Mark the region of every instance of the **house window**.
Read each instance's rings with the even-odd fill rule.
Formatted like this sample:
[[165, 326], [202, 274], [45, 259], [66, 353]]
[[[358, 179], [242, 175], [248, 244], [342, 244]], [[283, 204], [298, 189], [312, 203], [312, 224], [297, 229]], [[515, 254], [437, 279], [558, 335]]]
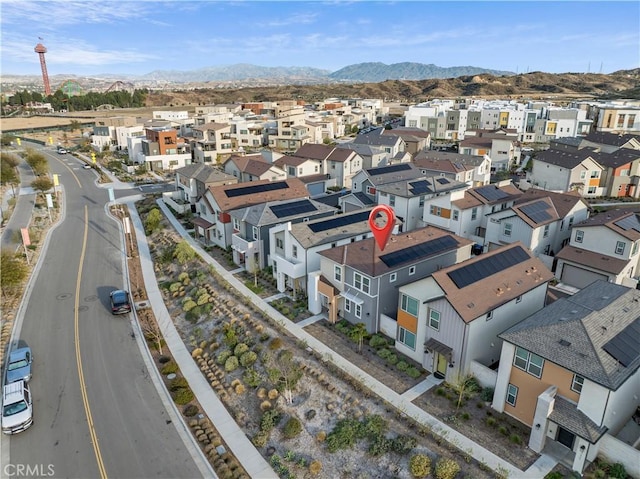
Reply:
[[423, 207], [425, 202], [425, 196], [420, 196], [419, 199], [419, 207]]
[[257, 240], [258, 238], [258, 228], [255, 226], [253, 226], [252, 229], [252, 234], [253, 240]]
[[594, 186], [590, 186], [587, 191], [588, 194], [595, 194], [596, 192], [596, 187]]
[[362, 306], [361, 305], [356, 303], [355, 306], [355, 315], [357, 318], [361, 318], [362, 308]]
[[353, 284], [355, 288], [363, 292], [368, 294], [369, 293], [370, 283], [370, 279], [358, 273], [354, 273], [354, 282]]
[[416, 336], [415, 334], [405, 329], [406, 328], [399, 327], [398, 338], [398, 342], [403, 344], [410, 349], [415, 350]]
[[292, 254], [293, 258], [297, 258], [297, 246], [293, 245], [295, 246], [292, 246]]
[[389, 195], [389, 203], [391, 207], [395, 207], [395, 202], [396, 198], [395, 195]]
[[574, 373], [572, 381], [571, 390], [578, 393], [581, 393], [583, 387], [584, 381], [584, 377], [581, 376]]
[[624, 253], [625, 247], [625, 242], [621, 241], [617, 241], [615, 250], [615, 254], [621, 255]]
[[440, 318], [440, 312], [436, 311], [437, 310], [430, 309], [429, 314], [429, 326], [437, 331], [439, 331]]
[[442, 211], [441, 208], [433, 205], [431, 205], [430, 208], [430, 214], [437, 216], [441, 216]]
[[568, 228], [571, 229], [573, 225], [574, 219], [574, 217], [570, 217], [572, 218], [569, 218]]
[[402, 294], [401, 299], [401, 309], [414, 317], [418, 317], [418, 302], [416, 299], [409, 296], [405, 294]]
[[580, 179], [582, 180], [586, 179], [586, 171], [584, 170], [580, 172]]
[[511, 236], [512, 230], [512, 224], [510, 223], [505, 223], [504, 226], [503, 231], [503, 235], [506, 236]]
[[515, 406], [517, 397], [518, 389], [519, 388], [512, 384], [509, 384], [508, 387], [506, 399], [507, 404], [512, 405], [510, 406]]
[[397, 273], [391, 273], [390, 276], [389, 282], [395, 282], [397, 278]]
[[357, 182], [353, 182], [352, 185], [353, 191], [357, 191], [358, 189], [358, 184]]
[[233, 228], [235, 231], [239, 231], [240, 229], [240, 224], [238, 219], [237, 218], [233, 218]]
[[633, 243], [632, 251], [631, 255], [634, 256], [638, 251], [638, 246], [640, 242], [637, 241]]
[[540, 378], [541, 376], [544, 360], [540, 357], [520, 347], [517, 347], [514, 359], [514, 365], [520, 369], [521, 369], [536, 377]]
[[549, 224], [548, 224], [544, 226], [544, 228], [543, 237], [545, 238], [549, 236]]
[[347, 299], [345, 299], [344, 307], [346, 312], [351, 312], [351, 301]]
[[295, 176], [295, 167], [288, 167], [288, 174], [291, 176]]
[[416, 268], [415, 266], [411, 266], [409, 269], [409, 275], [411, 275], [415, 274]]
[[486, 319], [488, 321], [492, 319], [493, 317], [493, 310], [491, 310], [487, 312]]
[[283, 249], [283, 240], [280, 238], [276, 238], [276, 247], [279, 249]]
[[452, 218], [454, 221], [458, 221], [459, 217], [459, 211], [457, 210], [453, 210]]
[[519, 295], [516, 299], [516, 303], [520, 303], [522, 300], [522, 295]]
[[334, 279], [339, 282], [342, 282], [342, 270], [341, 266], [336, 266], [338, 265], [334, 266]]
[[476, 220], [477, 216], [477, 208], [473, 208], [471, 214], [471, 220]]
[[599, 171], [595, 170], [593, 171], [591, 171], [590, 176], [592, 178], [599, 178]]
[[581, 230], [576, 230], [575, 237], [575, 242], [580, 243], [584, 242], [583, 241], [584, 232]]

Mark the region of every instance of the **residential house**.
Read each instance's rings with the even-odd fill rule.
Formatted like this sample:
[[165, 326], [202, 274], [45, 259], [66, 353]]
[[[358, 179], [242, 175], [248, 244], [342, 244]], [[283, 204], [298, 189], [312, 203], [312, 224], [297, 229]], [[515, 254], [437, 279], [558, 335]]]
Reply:
[[193, 127], [192, 132], [191, 146], [194, 162], [212, 164], [218, 164], [218, 159], [223, 155], [230, 155], [237, 147], [235, 140], [231, 134], [231, 126], [227, 123], [207, 123], [200, 126]]
[[376, 244], [374, 238], [369, 238], [322, 251], [318, 253], [321, 257], [320, 271], [310, 275], [310, 285], [315, 285], [317, 290], [309, 290], [309, 298], [315, 298], [327, 311], [329, 321], [334, 322], [342, 318], [352, 323], [364, 323], [368, 332], [373, 333], [381, 331], [381, 318], [385, 316], [394, 317], [397, 311], [398, 297], [398, 287], [425, 277], [442, 268], [468, 259], [471, 254], [471, 242], [440, 229], [432, 227], [428, 227], [392, 236], [383, 251]]
[[458, 149], [458, 153], [475, 156], [488, 156], [491, 160], [491, 171], [503, 171], [508, 170], [519, 163], [520, 150], [518, 145], [517, 132], [513, 130], [500, 129], [498, 130], [471, 130], [467, 131], [464, 139], [459, 144]]
[[351, 142], [341, 143], [336, 145], [336, 148], [341, 149], [346, 149], [354, 151], [362, 158], [362, 165], [361, 169], [378, 167], [379, 166], [384, 166], [388, 154], [381, 148], [368, 145], [359, 144], [355, 144]]
[[240, 155], [234, 154], [225, 160], [222, 166], [225, 172], [237, 178], [239, 182], [248, 182], [262, 180], [279, 181], [287, 178], [286, 172], [274, 164], [266, 160], [262, 154]]
[[622, 134], [598, 131], [591, 132], [581, 139], [581, 147], [586, 147], [590, 146], [596, 148], [600, 151], [607, 153], [610, 153], [623, 148], [636, 150], [640, 150], [640, 134]]
[[233, 259], [235, 263], [249, 272], [255, 272], [264, 268], [270, 263], [268, 257], [270, 250], [270, 237], [269, 230], [278, 224], [289, 223], [307, 222], [315, 219], [334, 215], [338, 210], [325, 204], [306, 198], [281, 201], [270, 201], [234, 209], [229, 211], [233, 229], [232, 241]]
[[498, 335], [503, 341], [492, 407], [517, 419], [531, 428], [528, 446], [540, 454], [548, 443], [560, 444], [568, 451], [573, 470], [582, 475], [585, 466], [601, 454], [623, 464], [631, 477], [640, 477], [640, 458], [636, 444], [629, 444], [613, 439], [621, 430], [640, 405], [640, 316], [640, 292], [599, 279], [572, 296], [559, 299]]
[[275, 134], [269, 134], [268, 139], [268, 145], [272, 148], [284, 152], [292, 152], [297, 150], [302, 146], [310, 141], [311, 138], [308, 134], [308, 128], [306, 125], [306, 117], [303, 105], [299, 104], [295, 101], [284, 101], [278, 103], [275, 109], [276, 126], [276, 130]]
[[577, 288], [583, 288], [597, 279], [636, 288], [637, 282], [634, 278], [640, 276], [640, 213], [626, 209], [616, 209], [595, 214], [584, 221], [573, 225], [569, 244], [557, 253], [556, 276], [561, 282]]
[[231, 126], [231, 135], [234, 139], [239, 151], [257, 149], [267, 145], [267, 139], [266, 130], [263, 119], [255, 117], [235, 117], [229, 122]]
[[192, 219], [195, 229], [195, 236], [206, 244], [216, 245], [224, 249], [231, 247], [234, 230], [230, 212], [237, 209], [271, 201], [281, 201], [308, 198], [309, 194], [303, 182], [296, 178], [272, 182], [268, 180], [262, 180], [246, 183], [209, 187], [197, 202], [196, 211], [199, 216]]
[[389, 129], [383, 128], [380, 133], [384, 136], [399, 136], [404, 140], [405, 146], [405, 151], [414, 156], [419, 152], [428, 150], [431, 146], [431, 137], [429, 132], [418, 128], [400, 127]]
[[136, 121], [136, 117], [107, 117], [105, 118], [97, 118], [94, 125], [91, 140], [91, 145], [93, 149], [97, 151], [112, 150], [121, 150], [127, 148], [127, 136], [138, 137], [144, 137], [144, 126]]
[[[358, 134], [354, 139], [352, 143], [355, 144], [366, 145], [382, 149], [387, 155], [387, 161], [406, 151], [406, 144], [402, 136], [390, 135], [383, 135], [382, 132], [384, 129], [380, 128], [366, 134]], [[406, 160], [409, 161], [410, 157]]]
[[471, 187], [482, 186], [490, 183], [491, 175], [491, 159], [488, 155], [480, 156], [474, 156], [451, 152], [446, 152], [434, 150], [430, 150], [420, 152], [414, 157], [413, 162], [426, 176], [443, 176], [453, 180], [466, 183]]
[[169, 127], [160, 127], [156, 128], [145, 128], [145, 137], [140, 140], [140, 154], [148, 170], [152, 171], [173, 170], [180, 168], [191, 163], [192, 156], [188, 146], [183, 140], [178, 138], [176, 129]]
[[563, 248], [569, 241], [572, 226], [588, 219], [590, 208], [578, 192], [558, 193], [535, 189], [530, 189], [515, 201], [511, 207], [489, 214], [485, 236], [485, 246], [489, 250], [518, 241], [524, 244], [534, 256], [547, 255], [553, 256]]
[[[341, 214], [325, 218], [295, 223], [291, 222], [281, 223], [272, 227], [269, 231], [270, 242], [269, 261], [273, 271], [273, 275], [277, 282], [277, 289], [281, 292], [291, 289], [307, 291], [307, 275], [320, 269], [320, 259], [319, 252], [365, 239], [373, 236], [369, 223], [370, 208], [349, 213]], [[320, 313], [322, 308], [317, 298], [309, 298], [309, 310], [316, 313]]]
[[532, 169], [528, 179], [532, 184], [542, 189], [561, 192], [577, 191], [587, 198], [600, 196], [604, 195], [605, 190], [600, 181], [605, 169], [595, 158], [595, 151], [591, 148], [584, 148], [576, 151], [569, 149], [550, 149], [540, 152], [533, 158]]
[[[291, 156], [309, 161], [307, 170], [303, 169], [303, 174], [306, 172], [311, 173], [310, 168], [313, 167], [313, 174], [325, 174], [328, 179], [334, 180], [335, 185], [341, 187], [350, 188], [353, 175], [363, 167], [363, 159], [356, 151], [348, 149], [344, 149], [322, 144], [307, 143], [295, 151]], [[319, 171], [315, 172], [315, 166], [314, 162], [320, 162]]]
[[632, 133], [636, 134], [640, 132], [640, 108], [613, 104], [597, 106], [594, 122], [595, 128], [598, 132], [606, 132], [622, 134], [628, 133]]
[[501, 342], [498, 336], [504, 330], [544, 307], [548, 281], [554, 277], [540, 260], [532, 256], [521, 243], [515, 243], [433, 272], [429, 277], [399, 286], [395, 337], [397, 350], [420, 363], [424, 368], [451, 383], [457, 383], [470, 374], [473, 361], [489, 368], [500, 360]]
[[509, 179], [500, 182], [474, 188], [453, 191], [448, 195], [431, 197], [425, 200], [423, 223], [441, 227], [458, 235], [472, 240], [480, 246], [484, 246], [489, 214], [511, 207], [523, 193], [513, 185]]
[[207, 189], [214, 186], [235, 184], [239, 181], [237, 178], [224, 172], [217, 168], [199, 163], [187, 165], [175, 171], [175, 178], [176, 190], [180, 192], [183, 199], [191, 204], [195, 213], [195, 205], [198, 198], [202, 196]]
[[604, 189], [605, 195], [609, 197], [627, 197], [640, 198], [640, 150], [622, 148], [610, 153], [599, 152], [593, 155], [595, 159], [604, 169], [600, 184]]

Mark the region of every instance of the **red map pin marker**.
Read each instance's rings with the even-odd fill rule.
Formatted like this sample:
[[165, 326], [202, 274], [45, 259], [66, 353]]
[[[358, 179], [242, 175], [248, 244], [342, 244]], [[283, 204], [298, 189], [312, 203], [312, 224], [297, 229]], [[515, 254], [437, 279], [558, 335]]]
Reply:
[[[380, 249], [383, 250], [388, 242], [395, 224], [395, 214], [393, 208], [387, 205], [378, 205], [372, 209], [369, 218], [369, 226]], [[379, 213], [386, 215], [387, 219], [385, 226], [377, 226], [376, 219]]]

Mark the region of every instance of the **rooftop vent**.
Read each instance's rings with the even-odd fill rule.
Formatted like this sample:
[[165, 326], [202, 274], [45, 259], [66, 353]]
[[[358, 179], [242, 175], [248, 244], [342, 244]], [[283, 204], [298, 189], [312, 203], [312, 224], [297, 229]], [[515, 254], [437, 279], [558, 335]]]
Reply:
[[559, 342], [560, 345], [565, 346], [570, 346], [571, 344], [570, 342], [564, 339], [561, 339]]

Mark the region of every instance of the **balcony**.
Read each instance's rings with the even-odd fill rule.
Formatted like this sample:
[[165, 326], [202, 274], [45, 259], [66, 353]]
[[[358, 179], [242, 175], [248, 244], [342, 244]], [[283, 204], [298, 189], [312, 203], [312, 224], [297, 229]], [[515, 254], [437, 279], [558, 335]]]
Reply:
[[303, 278], [305, 275], [305, 263], [295, 258], [282, 256], [276, 253], [275, 258], [278, 264], [277, 269], [279, 273], [285, 274], [289, 277], [296, 279]]
[[257, 252], [260, 252], [260, 242], [256, 240], [247, 240], [241, 237], [239, 233], [234, 233], [232, 236], [232, 249], [233, 249], [246, 256], [248, 255], [252, 255]]

